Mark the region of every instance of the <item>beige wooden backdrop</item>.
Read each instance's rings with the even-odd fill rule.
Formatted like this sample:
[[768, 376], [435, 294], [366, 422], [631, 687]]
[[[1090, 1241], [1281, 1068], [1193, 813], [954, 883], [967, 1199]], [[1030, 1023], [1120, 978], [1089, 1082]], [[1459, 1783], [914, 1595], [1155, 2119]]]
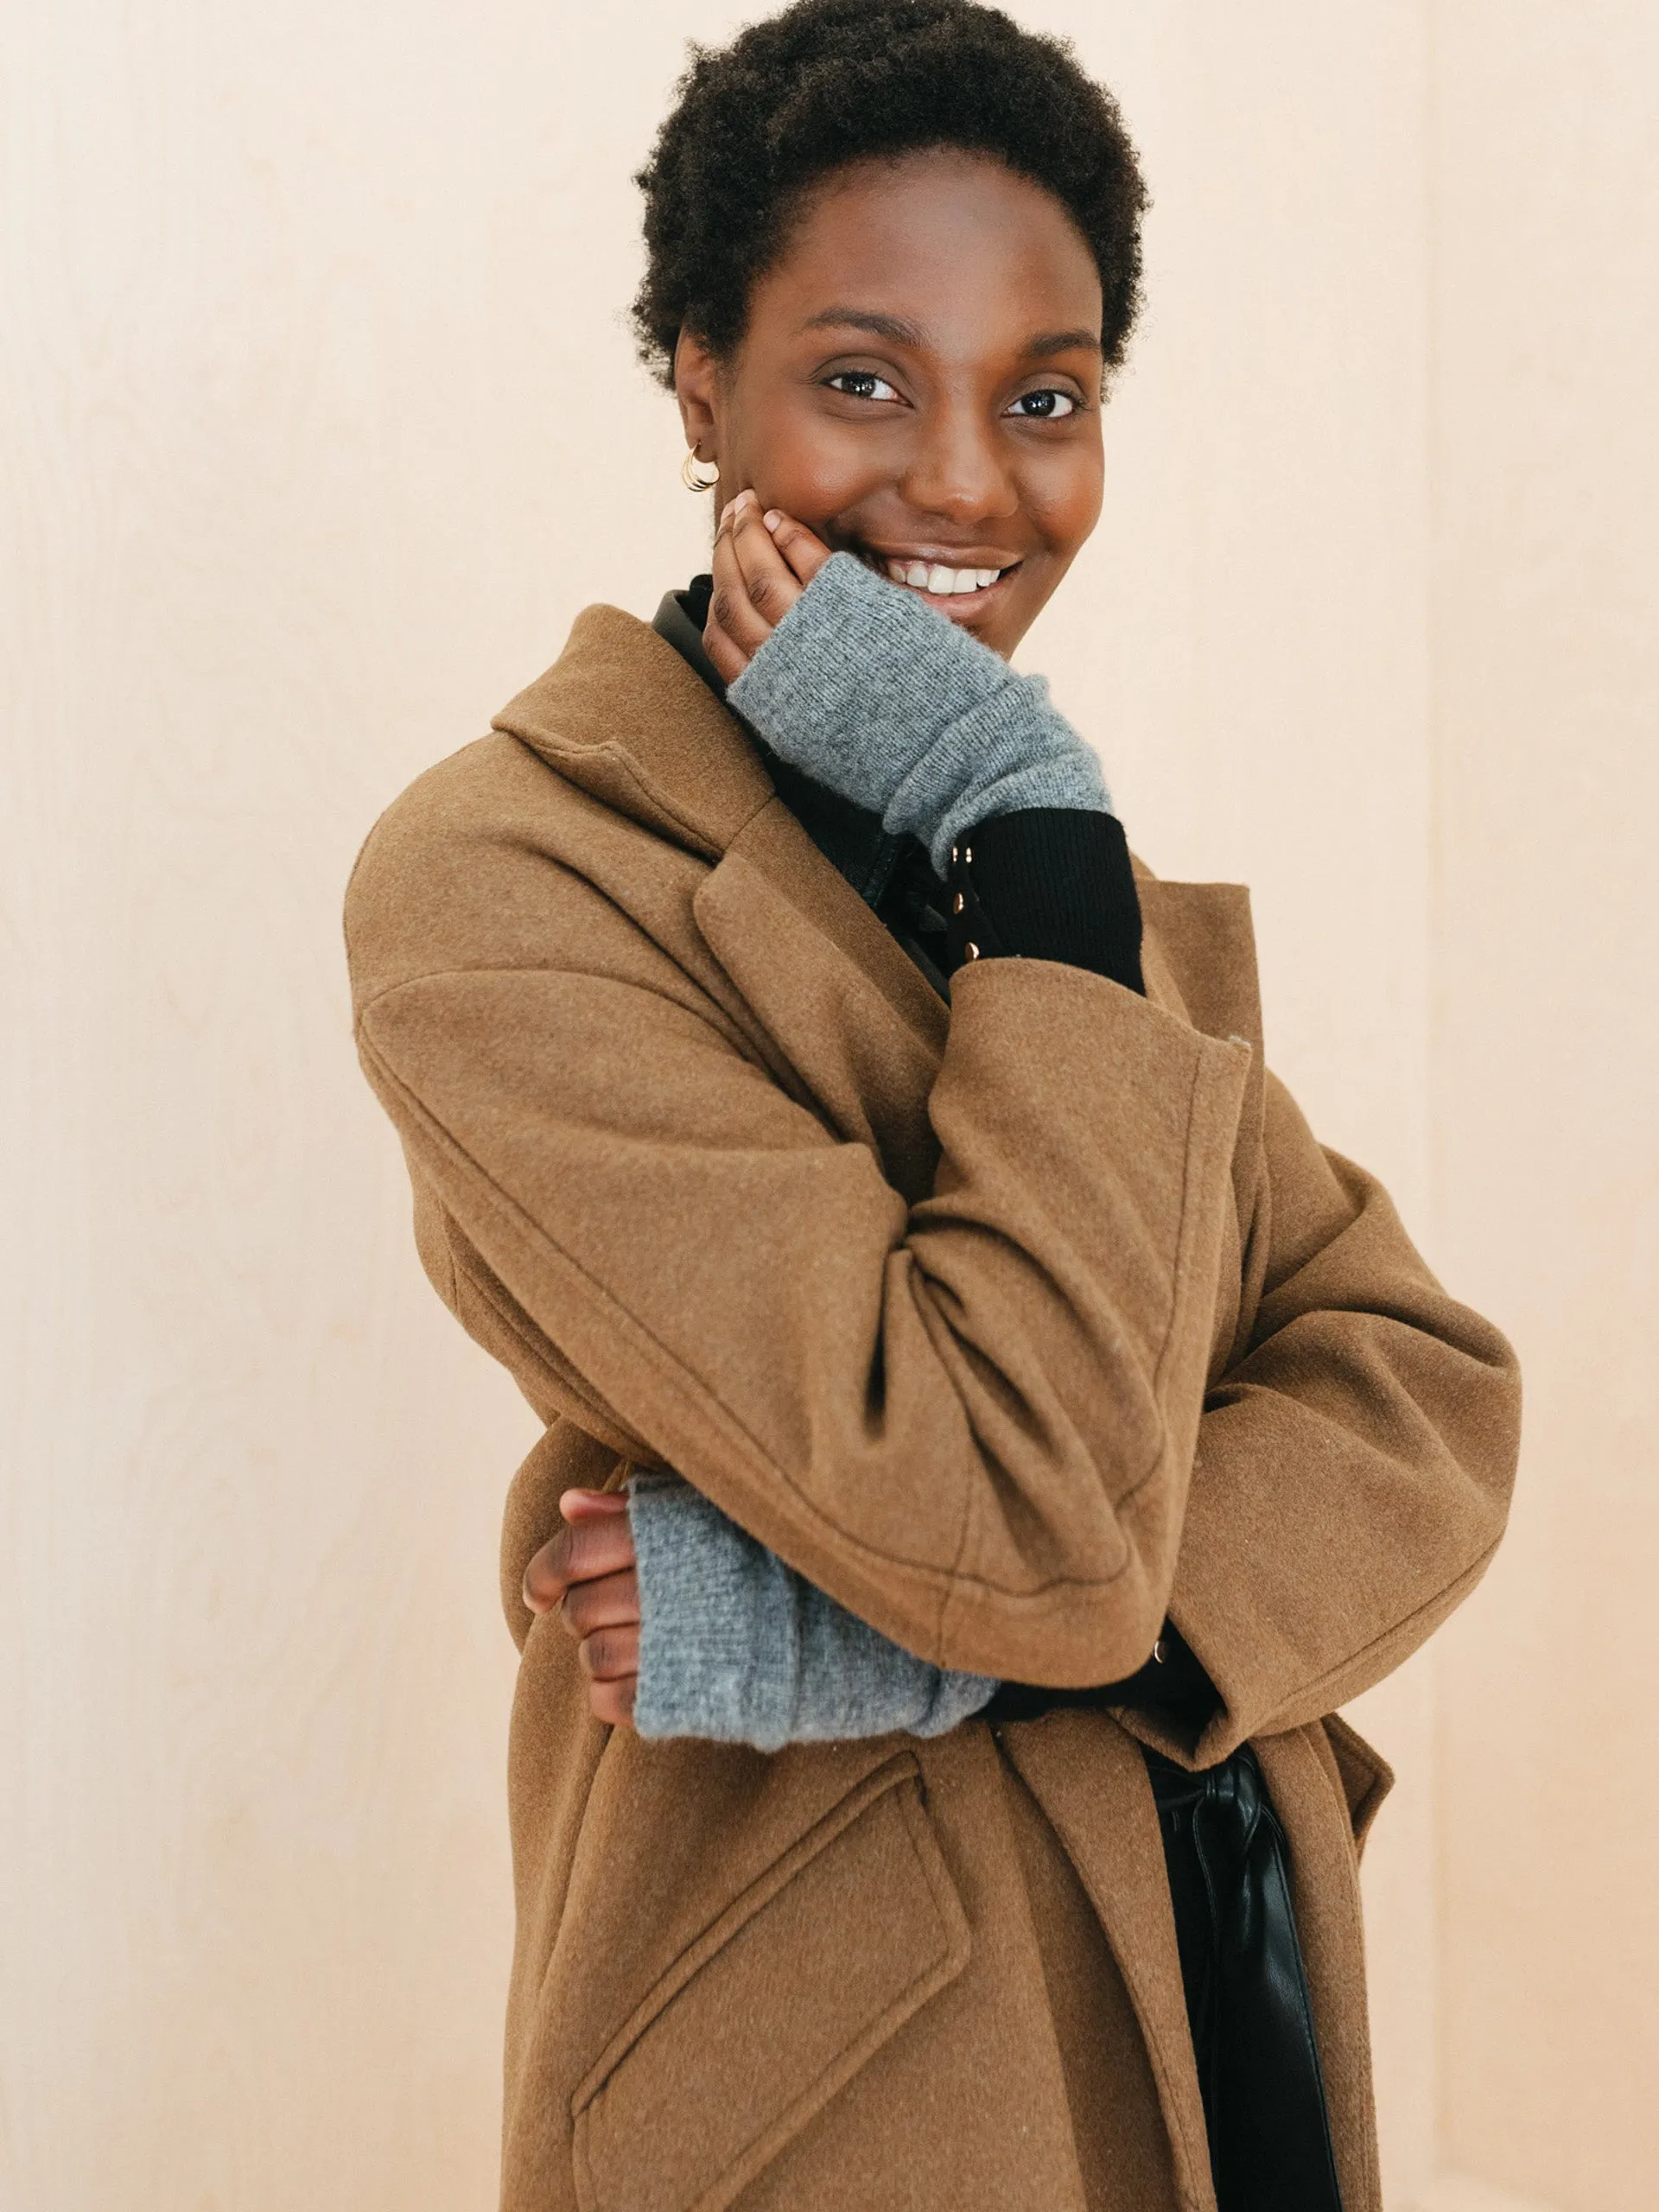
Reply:
[[[346, 867], [376, 809], [555, 655], [574, 609], [601, 595], [643, 613], [696, 562], [702, 512], [678, 486], [672, 412], [633, 366], [619, 316], [637, 267], [630, 184], [688, 38], [731, 28], [728, 1], [7, 0], [0, 14], [0, 486], [3, 489], [3, 1512], [0, 1533], [0, 2204], [10, 2212], [448, 2212], [492, 2203], [499, 2015], [509, 1937], [501, 1767], [512, 1656], [493, 1597], [496, 1513], [530, 1420], [417, 1276], [399, 1160], [351, 1061], [335, 914]], [[1442, 1272], [1514, 1331], [1529, 1365], [1531, 1431], [1514, 1537], [1453, 1630], [1357, 1715], [1403, 1767], [1367, 1872], [1387, 2161], [1395, 2206], [1647, 2212], [1659, 2169], [1654, 1570], [1659, 1177], [1656, 912], [1659, 13], [1625, 0], [1030, 0], [1118, 88], [1153, 179], [1148, 321], [1111, 413], [1109, 506], [1097, 541], [1027, 653], [1099, 745], [1138, 847], [1163, 871], [1248, 879], [1256, 889], [1272, 1053], [1328, 1138], [1382, 1170]]]

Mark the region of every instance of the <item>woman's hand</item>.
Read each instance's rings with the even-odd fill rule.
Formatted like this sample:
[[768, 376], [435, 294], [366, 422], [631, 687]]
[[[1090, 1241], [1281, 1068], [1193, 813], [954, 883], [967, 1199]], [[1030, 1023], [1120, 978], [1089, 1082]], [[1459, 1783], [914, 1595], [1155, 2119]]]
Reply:
[[640, 1611], [635, 1553], [627, 1514], [627, 1498], [620, 1493], [575, 1489], [563, 1493], [559, 1503], [566, 1527], [533, 1556], [524, 1573], [523, 1592], [525, 1605], [538, 1615], [557, 1609], [563, 1629], [578, 1642], [580, 1662], [589, 1679], [589, 1707], [596, 1719], [615, 1726], [631, 1726], [638, 1675]]
[[735, 681], [804, 588], [828, 560], [830, 550], [804, 525], [774, 509], [763, 513], [753, 491], [740, 492], [721, 513], [713, 554], [714, 589], [703, 638], [704, 649], [725, 683]]

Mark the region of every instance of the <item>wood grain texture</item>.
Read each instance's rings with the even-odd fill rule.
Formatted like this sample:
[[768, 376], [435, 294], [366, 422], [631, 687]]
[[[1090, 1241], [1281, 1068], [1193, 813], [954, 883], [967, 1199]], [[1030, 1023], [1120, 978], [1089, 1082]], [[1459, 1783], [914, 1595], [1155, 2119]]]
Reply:
[[1430, 2183], [1414, 2200], [1411, 2212], [1560, 2212], [1560, 2208], [1530, 2196], [1525, 2198], [1466, 2175], [1445, 2172]]
[[1528, 1382], [1527, 1440], [1510, 1542], [1489, 1584], [1446, 1637], [1442, 1701], [1443, 2107], [1448, 2165], [1567, 2212], [1647, 2212], [1659, 2192], [1659, 1889], [1653, 1879], [1659, 1798], [1651, 1706], [1659, 1640], [1653, 1585], [1659, 1546], [1659, 932], [1652, 828], [1659, 811], [1659, 15], [1643, 1], [1458, 0], [1436, 20], [1435, 529], [1440, 793], [1437, 1216], [1446, 1268], [1512, 1332]]

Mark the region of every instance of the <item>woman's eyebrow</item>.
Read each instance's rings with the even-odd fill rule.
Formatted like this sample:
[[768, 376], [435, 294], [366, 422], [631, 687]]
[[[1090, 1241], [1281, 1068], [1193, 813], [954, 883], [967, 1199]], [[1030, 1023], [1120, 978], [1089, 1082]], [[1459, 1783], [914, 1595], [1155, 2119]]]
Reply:
[[919, 327], [904, 319], [880, 312], [835, 305], [810, 317], [801, 326], [803, 332], [825, 327], [855, 327], [899, 345], [919, 348], [925, 343]]
[[[921, 349], [926, 343], [921, 327], [906, 319], [883, 312], [836, 305], [812, 315], [800, 327], [804, 332], [829, 327], [852, 328], [864, 331], [894, 344]], [[1099, 353], [1102, 350], [1100, 332], [1094, 327], [1082, 327], [1040, 334], [1027, 340], [1022, 350], [1027, 358], [1045, 359], [1066, 352], [1083, 349]]]
[[1033, 357], [1046, 359], [1058, 353], [1077, 349], [1088, 350], [1098, 353], [1103, 351], [1101, 334], [1098, 328], [1080, 327], [1041, 334], [1027, 341], [1026, 351]]

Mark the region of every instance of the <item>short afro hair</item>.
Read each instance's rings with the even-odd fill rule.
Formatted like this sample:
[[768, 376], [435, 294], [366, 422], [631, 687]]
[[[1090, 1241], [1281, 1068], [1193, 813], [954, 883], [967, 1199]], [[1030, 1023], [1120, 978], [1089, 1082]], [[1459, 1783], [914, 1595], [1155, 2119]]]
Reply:
[[744, 336], [752, 285], [775, 261], [814, 183], [847, 164], [940, 147], [985, 154], [1049, 191], [1068, 211], [1096, 260], [1103, 291], [1102, 346], [1107, 372], [1119, 365], [1141, 302], [1141, 221], [1147, 200], [1135, 150], [1112, 97], [1084, 73], [1067, 43], [1025, 31], [1001, 10], [967, 0], [800, 0], [778, 16], [747, 28], [723, 50], [693, 47], [690, 64], [638, 182], [644, 194], [647, 270], [632, 309], [641, 358], [671, 387], [675, 346], [682, 328], [690, 328], [719, 356], [730, 357]]

